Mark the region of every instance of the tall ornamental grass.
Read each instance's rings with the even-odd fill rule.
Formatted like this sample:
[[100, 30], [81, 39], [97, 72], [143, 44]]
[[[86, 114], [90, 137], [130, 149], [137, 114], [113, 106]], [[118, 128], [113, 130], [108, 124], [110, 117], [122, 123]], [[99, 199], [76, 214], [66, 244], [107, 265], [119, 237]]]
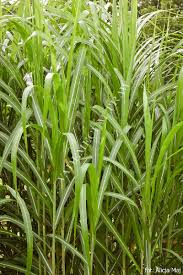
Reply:
[[111, 10], [107, 10], [104, 1], [93, 1], [75, 0], [71, 1], [51, 0], [46, 3], [36, 0], [20, 0], [11, 5], [0, 0], [0, 162], [1, 179], [0, 184], [0, 265], [1, 274], [52, 275], [68, 274], [81, 275], [120, 275], [151, 274], [150, 269], [156, 267], [181, 268], [183, 263], [183, 208], [182, 204], [183, 186], [183, 76], [182, 61], [183, 45], [182, 32], [172, 32], [170, 21], [172, 11], [159, 11], [138, 16], [138, 0], [113, 0]]

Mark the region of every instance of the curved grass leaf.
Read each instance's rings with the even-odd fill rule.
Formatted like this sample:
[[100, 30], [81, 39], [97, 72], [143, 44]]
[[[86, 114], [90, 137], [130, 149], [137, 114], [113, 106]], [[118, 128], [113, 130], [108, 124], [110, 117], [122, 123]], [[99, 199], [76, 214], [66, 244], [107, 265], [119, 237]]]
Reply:
[[[66, 247], [66, 249], [67, 249], [74, 255], [75, 255], [80, 258], [83, 262], [84, 263], [87, 265], [87, 262], [83, 255], [70, 244], [60, 237], [56, 235], [55, 238], [56, 240]], [[48, 235], [48, 237], [52, 237], [52, 235]]]
[[108, 228], [111, 233], [113, 233], [114, 236], [121, 247], [128, 256], [129, 258], [133, 263], [138, 271], [140, 272], [140, 268], [130, 251], [129, 249], [122, 238], [117, 230], [110, 220], [103, 211], [102, 213], [101, 211], [101, 215], [104, 222]]
[[135, 202], [127, 197], [126, 195], [116, 193], [110, 192], [105, 192], [104, 195], [107, 196], [115, 198], [125, 202], [128, 204], [133, 206], [138, 209], [138, 208]]
[[32, 266], [33, 248], [33, 237], [31, 219], [28, 210], [24, 201], [17, 192], [10, 187], [8, 186], [6, 186], [6, 187], [11, 194], [16, 200], [21, 210], [22, 215], [24, 223], [24, 228], [26, 236], [27, 242], [27, 256], [26, 269], [26, 273], [27, 275], [30, 274]]
[[[0, 266], [3, 268], [8, 268], [17, 272], [18, 271], [23, 273], [24, 274], [28, 274], [26, 273], [27, 271], [28, 270], [20, 266], [13, 264], [9, 261], [10, 262], [6, 261], [0, 261]], [[29, 271], [29, 275], [36, 275], [36, 273], [30, 272]]]

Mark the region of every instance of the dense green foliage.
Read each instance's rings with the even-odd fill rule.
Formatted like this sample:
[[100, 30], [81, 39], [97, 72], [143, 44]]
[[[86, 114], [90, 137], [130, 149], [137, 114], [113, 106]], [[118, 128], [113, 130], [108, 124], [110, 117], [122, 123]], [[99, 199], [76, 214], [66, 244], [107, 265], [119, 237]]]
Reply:
[[182, 0], [141, 0], [143, 1], [139, 1], [139, 6], [143, 8], [149, 9], [156, 8], [160, 9], [161, 7], [161, 9], [168, 8], [172, 8], [180, 10], [183, 8], [183, 4]]
[[168, 9], [170, 13], [168, 17], [160, 18], [162, 19], [158, 20], [158, 25], [162, 26], [160, 27], [162, 28], [167, 22], [169, 25], [169, 30], [170, 32], [174, 32], [181, 31], [183, 27], [183, 23], [182, 19], [183, 13], [183, 1], [181, 0], [141, 0], [139, 6], [139, 12], [141, 15], [144, 14], [155, 11], [159, 9], [165, 10], [168, 11]]
[[[182, 64], [183, 42], [181, 30], [173, 32], [171, 12], [158, 10], [138, 16], [138, 0], [127, 0], [113, 1], [112, 12], [106, 9], [104, 1], [93, 1], [75, 0], [71, 1], [53, 0], [44, 5], [36, 0], [21, 0], [12, 5], [5, 5], [0, 0], [0, 39], [1, 43], [0, 62], [0, 167], [1, 174], [0, 195], [0, 268], [2, 274], [44, 274], [128, 275], [145, 274], [145, 268], [163, 267], [170, 268], [182, 268], [183, 262], [183, 218], [183, 187], [182, 183], [183, 167], [183, 71]], [[178, 20], [182, 20], [181, 13]]]

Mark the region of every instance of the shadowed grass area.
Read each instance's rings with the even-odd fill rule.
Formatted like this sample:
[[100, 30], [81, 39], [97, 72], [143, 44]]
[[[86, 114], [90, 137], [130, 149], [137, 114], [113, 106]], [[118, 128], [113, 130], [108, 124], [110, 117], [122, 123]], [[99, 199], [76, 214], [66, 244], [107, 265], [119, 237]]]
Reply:
[[[1, 174], [0, 197], [0, 270], [2, 274], [53, 274], [122, 275], [151, 274], [150, 269], [162, 266], [166, 268], [181, 268], [183, 261], [182, 177], [183, 167], [182, 151], [183, 147], [183, 104], [182, 33], [170, 31], [170, 13], [158, 10], [138, 17], [138, 0], [121, 0], [112, 2], [112, 12], [107, 10], [104, 1], [48, 1], [44, 4], [36, 0], [21, 0], [11, 5], [0, 3], [0, 44], [0, 168]], [[167, 25], [157, 24], [163, 18]]]

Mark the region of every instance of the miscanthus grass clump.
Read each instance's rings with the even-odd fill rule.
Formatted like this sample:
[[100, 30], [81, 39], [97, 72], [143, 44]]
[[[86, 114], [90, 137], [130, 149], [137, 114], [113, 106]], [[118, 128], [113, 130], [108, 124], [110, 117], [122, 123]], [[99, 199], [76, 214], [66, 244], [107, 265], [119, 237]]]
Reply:
[[0, 156], [1, 183], [0, 190], [0, 274], [52, 274], [121, 275], [150, 274], [154, 267], [169, 268], [181, 268], [183, 261], [182, 217], [183, 171], [183, 78], [182, 59], [183, 47], [182, 32], [172, 32], [170, 21], [172, 11], [160, 11], [138, 16], [138, 0], [114, 0], [110, 10], [106, 10], [106, 4], [102, 1], [86, 1], [82, 0], [64, 1], [60, 0], [56, 1], [20, 0], [11, 5], [0, 0]]

